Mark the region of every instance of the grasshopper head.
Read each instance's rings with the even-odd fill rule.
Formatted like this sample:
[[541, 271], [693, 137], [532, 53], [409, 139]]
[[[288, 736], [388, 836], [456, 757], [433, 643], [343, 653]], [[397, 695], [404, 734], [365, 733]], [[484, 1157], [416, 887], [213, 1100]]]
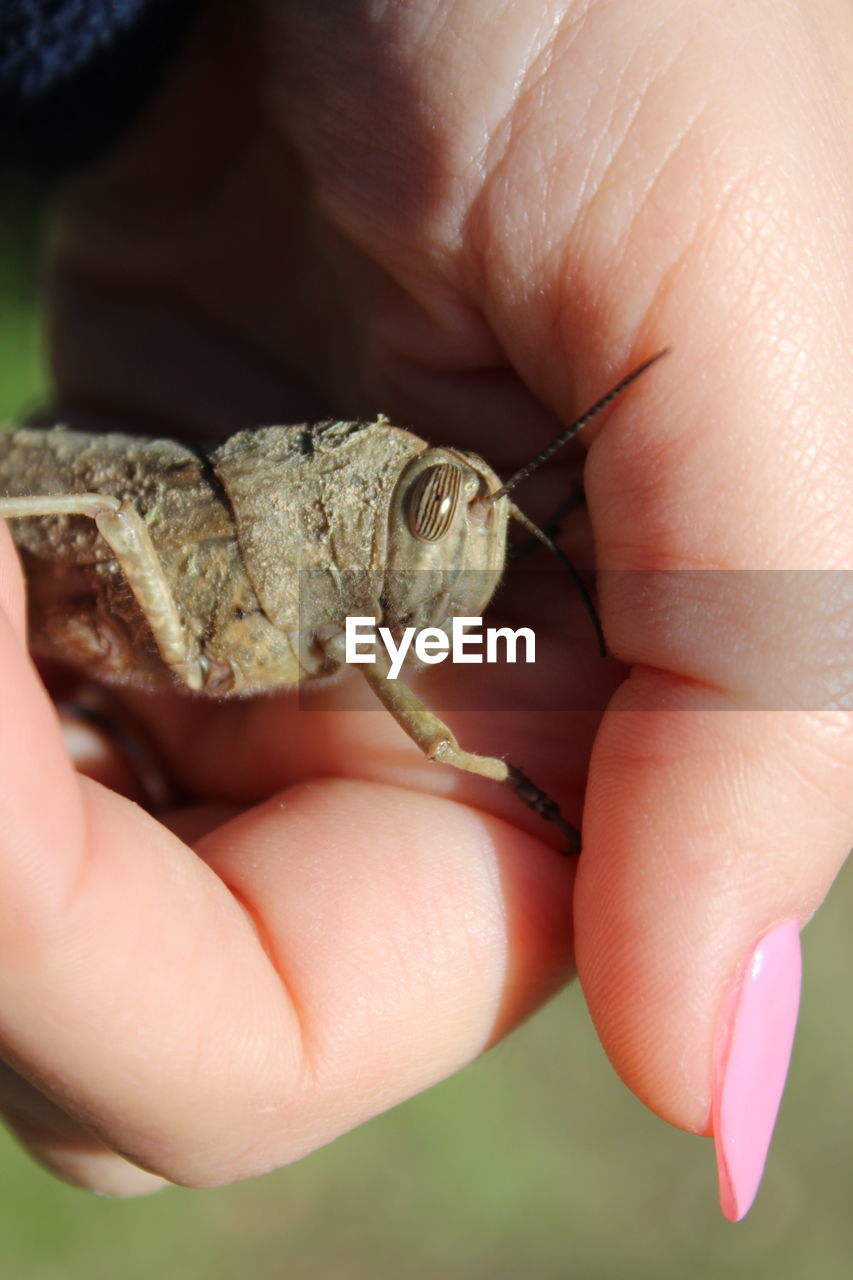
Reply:
[[480, 457], [451, 449], [428, 449], [405, 465], [393, 493], [389, 510], [388, 555], [383, 594], [385, 621], [388, 626], [439, 626], [456, 616], [480, 616], [494, 593], [504, 567], [509, 503], [505, 497], [489, 502], [488, 497], [500, 488], [501, 481]]

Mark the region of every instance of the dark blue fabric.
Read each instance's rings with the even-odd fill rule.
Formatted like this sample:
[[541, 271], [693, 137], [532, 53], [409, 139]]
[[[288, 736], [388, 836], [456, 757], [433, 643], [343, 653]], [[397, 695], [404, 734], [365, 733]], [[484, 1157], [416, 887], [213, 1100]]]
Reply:
[[120, 138], [158, 85], [169, 62], [180, 49], [188, 24], [200, 0], [0, 0], [0, 166], [40, 174], [57, 174], [91, 162]]

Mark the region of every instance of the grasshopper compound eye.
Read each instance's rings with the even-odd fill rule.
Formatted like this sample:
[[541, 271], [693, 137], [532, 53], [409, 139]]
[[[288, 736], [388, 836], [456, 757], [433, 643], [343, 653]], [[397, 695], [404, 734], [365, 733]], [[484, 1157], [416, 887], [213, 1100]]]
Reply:
[[451, 463], [439, 463], [421, 472], [410, 489], [406, 502], [406, 515], [410, 531], [414, 538], [425, 543], [438, 542], [446, 536], [453, 523], [462, 490], [463, 474], [459, 467]]

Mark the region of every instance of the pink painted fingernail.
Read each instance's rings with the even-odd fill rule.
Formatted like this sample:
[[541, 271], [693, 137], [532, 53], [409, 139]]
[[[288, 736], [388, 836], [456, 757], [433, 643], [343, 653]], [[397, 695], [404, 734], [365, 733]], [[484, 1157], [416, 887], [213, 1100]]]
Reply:
[[798, 921], [789, 919], [772, 928], [758, 939], [738, 970], [727, 997], [720, 1020], [713, 1084], [713, 1125], [722, 1212], [730, 1221], [738, 1221], [747, 1213], [758, 1191], [787, 1075], [798, 1012], [802, 968]]

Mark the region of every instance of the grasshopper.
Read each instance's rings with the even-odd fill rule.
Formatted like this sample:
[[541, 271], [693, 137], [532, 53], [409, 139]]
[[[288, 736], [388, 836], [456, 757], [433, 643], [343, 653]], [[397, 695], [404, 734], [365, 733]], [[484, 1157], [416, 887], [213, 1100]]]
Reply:
[[[346, 617], [373, 616], [396, 637], [408, 626], [449, 628], [454, 617], [481, 616], [498, 585], [506, 560], [508, 519], [514, 518], [559, 555], [556, 546], [509, 501], [509, 491], [564, 444], [659, 357], [662, 351], [635, 369], [505, 484], [480, 457], [451, 448], [435, 448], [381, 417], [372, 423], [339, 422], [242, 430], [211, 449], [117, 433], [91, 434], [64, 429], [16, 429], [0, 436], [0, 515], [9, 520], [28, 583], [30, 642], [33, 651], [69, 662], [99, 679], [150, 688], [179, 687], [217, 698], [259, 693], [336, 673], [345, 663], [343, 636]], [[575, 853], [581, 839], [554, 802], [517, 768], [503, 760], [463, 750], [448, 726], [378, 659], [359, 668], [389, 712], [429, 759], [506, 783], [538, 814], [557, 824]]]

